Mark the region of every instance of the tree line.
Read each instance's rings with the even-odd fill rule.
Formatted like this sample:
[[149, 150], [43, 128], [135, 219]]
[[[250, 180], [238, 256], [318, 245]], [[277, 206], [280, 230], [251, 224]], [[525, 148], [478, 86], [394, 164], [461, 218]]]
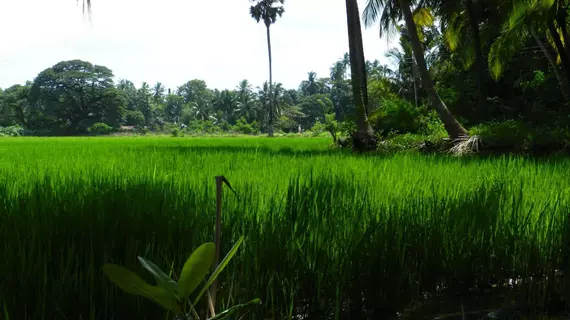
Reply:
[[[334, 120], [353, 124], [352, 137], [360, 149], [376, 148], [377, 137], [391, 133], [414, 133], [431, 134], [443, 132], [452, 139], [464, 139], [468, 134], [468, 129], [483, 123], [513, 121], [540, 128], [567, 128], [570, 121], [567, 105], [569, 96], [570, 58], [568, 27], [568, 0], [463, 0], [457, 1], [435, 0], [368, 0], [363, 11], [359, 10], [356, 0], [346, 0], [349, 52], [331, 66], [330, 74], [322, 78], [311, 72], [298, 88], [287, 89], [273, 79], [270, 28], [285, 12], [284, 0], [252, 0], [249, 14], [255, 21], [263, 23], [267, 31], [269, 82], [255, 88], [245, 80], [233, 90], [211, 90], [203, 80], [193, 80], [168, 93], [161, 84], [136, 86], [125, 79], [113, 84], [110, 69], [79, 61], [63, 62], [41, 73], [33, 82], [4, 90], [2, 101], [2, 125], [16, 123], [33, 130], [55, 129], [71, 133], [83, 132], [95, 120], [111, 125], [141, 125], [153, 128], [167, 123], [188, 125], [200, 122], [225, 128], [246, 123], [270, 135], [276, 130], [287, 131], [295, 130], [300, 125], [306, 130], [326, 119], [326, 114], [334, 114]], [[398, 34], [400, 48], [391, 50], [386, 54], [392, 61], [393, 69], [375, 62], [366, 61], [362, 43], [361, 20], [365, 27], [379, 27], [379, 39]]]
[[[302, 81], [298, 88], [287, 89], [280, 83], [271, 84], [267, 82], [255, 88], [248, 80], [241, 80], [233, 90], [221, 90], [209, 88], [205, 80], [193, 79], [172, 90], [166, 88], [161, 82], [151, 85], [145, 82], [138, 86], [124, 78], [114, 83], [112, 69], [79, 60], [63, 61], [39, 73], [35, 79], [23, 85], [15, 85], [0, 91], [0, 126], [6, 127], [18, 125], [33, 133], [73, 135], [86, 133], [94, 124], [103, 123], [111, 127], [130, 126], [143, 127], [157, 132], [175, 126], [198, 126], [229, 130], [237, 125], [248, 133], [270, 132], [273, 127], [282, 132], [297, 131], [299, 125], [305, 130], [312, 128], [318, 121], [323, 122], [327, 114], [334, 114], [337, 121], [349, 120], [353, 114], [348, 69], [348, 54], [331, 66], [331, 74], [326, 77], [318, 77], [315, 72], [309, 72], [306, 80]], [[368, 62], [371, 72], [387, 69], [376, 61]]]

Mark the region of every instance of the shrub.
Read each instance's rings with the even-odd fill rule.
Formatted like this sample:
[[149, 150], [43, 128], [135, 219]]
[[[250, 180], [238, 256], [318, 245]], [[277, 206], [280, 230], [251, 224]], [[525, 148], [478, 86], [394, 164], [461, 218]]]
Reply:
[[313, 126], [310, 131], [311, 131], [313, 136], [317, 137], [321, 135], [325, 132], [327, 132], [325, 124], [321, 123], [318, 119]]
[[24, 130], [21, 126], [17, 125], [13, 126], [3, 127], [0, 127], [0, 136], [7, 136], [14, 137], [21, 136], [24, 134]]
[[448, 136], [447, 132], [436, 111], [435, 110], [431, 110], [424, 116], [420, 118], [421, 128], [420, 132], [425, 135], [430, 137], [432, 139], [439, 139], [444, 138]]
[[275, 130], [280, 130], [285, 132], [298, 133], [298, 125], [299, 125], [293, 118], [283, 115], [281, 115], [277, 120], [275, 128]]
[[194, 120], [190, 122], [188, 127], [188, 131], [196, 133], [206, 133], [208, 134], [219, 133], [223, 130], [211, 120]]
[[329, 132], [333, 138], [333, 139], [336, 143], [338, 136], [338, 132], [342, 130], [342, 126], [338, 122], [334, 113], [330, 113], [332, 114], [326, 114], [325, 116], [325, 120], [324, 127], [325, 125], [325, 130]]
[[138, 128], [138, 130], [137, 130], [139, 134], [144, 135], [145, 135], [149, 134], [150, 130], [145, 126], [143, 127]]
[[136, 111], [131, 110], [127, 110], [125, 114], [126, 125], [131, 126], [135, 126], [139, 125], [144, 124], [145, 120], [145, 118], [144, 114], [140, 111], [136, 110]]
[[338, 134], [343, 129], [341, 124], [339, 124], [335, 117], [336, 117], [334, 113], [325, 115], [325, 122], [323, 123], [317, 120], [317, 121], [311, 130], [313, 136], [317, 137], [318, 136], [322, 136], [325, 132], [331, 135], [335, 144], [338, 139]]
[[250, 125], [244, 117], [241, 117], [241, 118], [237, 120], [235, 125], [233, 126], [233, 130], [238, 133], [247, 134], [257, 134], [259, 131], [259, 127], [256, 121], [254, 120]]
[[403, 134], [399, 134], [389, 133], [388, 138], [380, 143], [378, 149], [381, 151], [389, 152], [393, 152], [411, 150], [416, 150], [420, 148], [422, 144], [425, 140], [425, 136], [416, 134], [409, 134], [411, 133]]
[[528, 144], [529, 148], [533, 150], [538, 152], [550, 150], [570, 150], [570, 129], [567, 127], [557, 127], [553, 128], [545, 127], [541, 130], [535, 130], [530, 132], [528, 139]]
[[181, 132], [179, 128], [173, 128], [171, 131], [171, 135], [174, 137], [179, 137], [181, 134]]
[[375, 124], [377, 130], [383, 133], [392, 131], [403, 134], [406, 133], [415, 133], [419, 132], [422, 126], [421, 119], [421, 110], [415, 107], [408, 102], [400, 98], [386, 99], [382, 102], [380, 107], [371, 114], [370, 121]]
[[471, 128], [470, 133], [472, 135], [477, 135], [481, 136], [484, 142], [492, 147], [498, 147], [512, 149], [520, 149], [524, 147], [529, 133], [529, 129], [523, 122], [514, 120], [506, 120], [508, 121], [496, 122], [489, 122], [478, 125]]
[[232, 127], [228, 121], [227, 120], [223, 120], [219, 125], [220, 129], [224, 132], [228, 132], [231, 131]]
[[101, 135], [105, 135], [109, 134], [113, 132], [113, 128], [108, 125], [104, 123], [95, 123], [87, 129], [88, 132], [92, 134]]
[[178, 129], [180, 130], [182, 129], [181, 126], [173, 123], [167, 122], [168, 123], [164, 123], [157, 131], [167, 134], [172, 134], [172, 133], [174, 129]]
[[518, 120], [508, 120], [500, 122], [490, 122], [481, 124], [471, 128], [470, 133], [473, 135], [479, 135], [482, 139], [483, 143], [488, 149], [500, 151], [508, 151], [543, 152], [560, 150], [569, 148], [570, 144], [570, 129], [566, 127], [545, 125], [541, 126], [533, 126], [528, 123]]

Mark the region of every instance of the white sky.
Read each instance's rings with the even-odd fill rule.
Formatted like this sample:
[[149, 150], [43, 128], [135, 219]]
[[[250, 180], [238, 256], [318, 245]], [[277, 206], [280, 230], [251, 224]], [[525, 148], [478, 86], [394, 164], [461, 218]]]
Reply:
[[[110, 68], [118, 79], [129, 79], [139, 86], [144, 81], [154, 84], [159, 81], [172, 90], [191, 79], [204, 79], [210, 88], [235, 88], [240, 80], [247, 79], [256, 87], [268, 79], [267, 43], [264, 25], [256, 23], [249, 15], [250, 0], [93, 0], [91, 23], [82, 13], [82, 7], [73, 0], [0, 0], [0, 87], [4, 88], [33, 79], [39, 72], [63, 60], [81, 59]], [[314, 70], [320, 77], [328, 76], [330, 66], [348, 50], [345, 4], [344, 0], [286, 0], [284, 17], [271, 27], [272, 37], [274, 81], [283, 83], [286, 88], [297, 88], [300, 82], [307, 78], [307, 72]], [[368, 60], [379, 59], [383, 64], [388, 62], [383, 54], [390, 48], [386, 39], [379, 39], [377, 28], [363, 30], [365, 54]], [[360, 10], [364, 8], [364, 0], [359, 0]], [[398, 39], [392, 39], [390, 46], [396, 45]]]

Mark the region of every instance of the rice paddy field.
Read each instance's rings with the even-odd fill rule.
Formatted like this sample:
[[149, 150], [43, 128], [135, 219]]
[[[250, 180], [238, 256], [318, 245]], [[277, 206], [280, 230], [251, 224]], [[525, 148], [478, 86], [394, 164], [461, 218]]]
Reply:
[[0, 319], [168, 319], [168, 315], [152, 302], [121, 293], [103, 274], [100, 267], [107, 262], [122, 264], [152, 282], [152, 277], [142, 269], [136, 257], [140, 255], [155, 262], [159, 267], [176, 272], [196, 247], [214, 239], [215, 201], [215, 175], [225, 175], [239, 195], [239, 199], [226, 189], [223, 201], [222, 248], [225, 253], [242, 234], [246, 240], [220, 279], [218, 298], [220, 308], [260, 297], [264, 303], [245, 319], [329, 319], [381, 319], [383, 315], [406, 309], [409, 304], [442, 294], [482, 296], [500, 290], [503, 303], [511, 299], [526, 300], [534, 310], [562, 309], [570, 296], [569, 262], [570, 246], [570, 160], [562, 157], [535, 159], [510, 156], [491, 158], [457, 158], [439, 155], [402, 154], [394, 155], [360, 155], [329, 148], [330, 140], [317, 138], [216, 138], [120, 137], [112, 138], [22, 138], [0, 139]]

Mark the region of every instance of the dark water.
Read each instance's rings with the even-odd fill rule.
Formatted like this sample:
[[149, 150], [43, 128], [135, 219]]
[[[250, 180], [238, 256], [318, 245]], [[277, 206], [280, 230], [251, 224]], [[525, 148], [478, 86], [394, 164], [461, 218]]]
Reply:
[[[445, 292], [441, 292], [431, 295], [426, 294], [418, 301], [411, 303], [400, 311], [390, 308], [380, 308], [372, 310], [365, 310], [357, 316], [351, 315], [349, 311], [343, 308], [340, 317], [335, 317], [334, 312], [328, 312], [321, 314], [306, 314], [299, 309], [295, 320], [326, 319], [401, 320], [489, 320], [493, 319], [504, 320], [525, 320], [529, 319], [546, 320], [570, 320], [570, 314], [563, 298], [554, 294], [546, 293], [547, 298], [545, 300], [545, 293], [520, 290], [512, 286], [498, 288], [491, 288], [487, 290], [474, 289], [460, 294]], [[537, 299], [544, 302], [536, 303]]]

